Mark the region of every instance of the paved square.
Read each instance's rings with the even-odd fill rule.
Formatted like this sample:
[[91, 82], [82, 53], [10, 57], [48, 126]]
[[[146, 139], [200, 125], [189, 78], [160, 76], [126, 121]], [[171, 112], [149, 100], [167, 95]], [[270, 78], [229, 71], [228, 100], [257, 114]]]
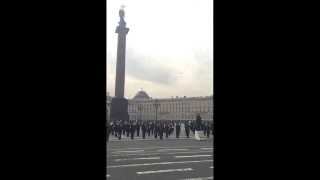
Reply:
[[214, 150], [212, 138], [205, 141], [198, 141], [193, 138], [191, 139], [153, 140], [139, 141], [140, 140], [122, 141], [115, 141], [107, 142], [107, 179], [132, 180], [188, 180], [194, 180], [213, 179], [213, 150]]

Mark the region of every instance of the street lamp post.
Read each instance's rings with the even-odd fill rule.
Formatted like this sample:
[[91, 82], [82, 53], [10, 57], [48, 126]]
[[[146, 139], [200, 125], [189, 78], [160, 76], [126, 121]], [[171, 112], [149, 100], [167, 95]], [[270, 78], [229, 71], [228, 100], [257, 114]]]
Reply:
[[139, 117], [140, 115], [139, 120], [143, 119], [142, 118], [142, 117], [141, 113], [143, 109], [143, 106], [140, 104], [138, 105]]
[[154, 108], [155, 106], [156, 110], [156, 122], [157, 120], [157, 111], [158, 107], [162, 106], [160, 105], [162, 104], [158, 103], [157, 98], [156, 101], [153, 105]]

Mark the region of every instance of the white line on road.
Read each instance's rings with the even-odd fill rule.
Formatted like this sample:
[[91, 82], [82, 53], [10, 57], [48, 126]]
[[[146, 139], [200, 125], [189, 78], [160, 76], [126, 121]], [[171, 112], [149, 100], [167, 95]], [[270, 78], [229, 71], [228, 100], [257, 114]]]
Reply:
[[106, 177], [110, 177], [111, 176], [107, 174]]
[[121, 151], [111, 152], [114, 153], [123, 153], [126, 152], [124, 153], [133, 152], [141, 152], [145, 150], [137, 150], [135, 151]]
[[160, 148], [158, 149], [165, 148], [180, 148], [184, 147], [182, 148], [189, 147], [198, 147], [209, 148], [213, 148], [210, 146], [172, 146], [170, 147], [153, 147], [139, 148], [129, 148], [115, 149], [106, 149], [109, 150], [125, 150], [129, 149], [127, 150], [134, 149], [149, 149]]
[[155, 159], [160, 159], [160, 157], [150, 157], [148, 158], [138, 158], [124, 159], [116, 159], [113, 161], [120, 161], [133, 160], [142, 160]]
[[200, 149], [207, 150], [213, 150], [213, 148], [202, 148]]
[[213, 168], [213, 166], [212, 166], [209, 168]]
[[152, 171], [138, 172], [136, 173], [139, 174], [144, 174], [159, 173], [170, 172], [185, 171], [190, 171], [194, 169], [191, 168], [184, 168], [180, 169], [172, 169], [164, 170]]
[[196, 157], [204, 157], [213, 156], [211, 155], [194, 155], [190, 156], [173, 156], [176, 158], [183, 158]]
[[160, 151], [184, 151], [189, 149], [163, 149], [161, 150], [157, 150]]
[[211, 177], [204, 177], [198, 178], [184, 179], [179, 179], [182, 180], [209, 180], [210, 178], [210, 180], [214, 179], [213, 176]]
[[[135, 140], [129, 139], [124, 139], [120, 140], [116, 139], [109, 139], [109, 142], [127, 142], [142, 141], [158, 141], [160, 142], [160, 140], [158, 139], [151, 139], [147, 138], [149, 139], [133, 139]], [[181, 137], [178, 139], [164, 139], [164, 141], [175, 141], [175, 140], [179, 141], [180, 140], [188, 140], [193, 141], [194, 138], [181, 138]], [[209, 139], [211, 138], [206, 138]], [[162, 140], [161, 143], [162, 142], [163, 142]]]
[[117, 156], [115, 157], [122, 156], [138, 156], [142, 155], [140, 156], [148, 155], [163, 154], [183, 154], [188, 153], [186, 154], [201, 153], [210, 153], [214, 151], [191, 151], [189, 152], [173, 152], [169, 153], [163, 152], [151, 153], [143, 154], [139, 153], [141, 154], [120, 154], [105, 156], [108, 157], [113, 157]]
[[171, 162], [167, 162], [151, 163], [135, 164], [122, 165], [108, 166], [106, 167], [108, 168], [112, 168], [127, 167], [145, 166], [156, 165], [160, 165], [175, 164], [179, 164], [194, 163], [208, 162], [212, 162], [214, 160], [203, 160], [201, 161], [185, 161]]

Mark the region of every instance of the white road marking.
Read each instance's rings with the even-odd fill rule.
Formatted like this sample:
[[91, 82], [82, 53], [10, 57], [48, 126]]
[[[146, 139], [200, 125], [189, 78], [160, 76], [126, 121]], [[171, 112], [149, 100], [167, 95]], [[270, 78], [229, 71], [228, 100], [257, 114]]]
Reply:
[[189, 150], [187, 149], [164, 149], [160, 150], [157, 151], [180, 151]]
[[142, 160], [155, 159], [160, 159], [160, 157], [150, 157], [148, 158], [138, 158], [124, 159], [116, 159], [113, 161], [120, 161], [133, 160]]
[[[126, 142], [141, 141], [159, 141], [159, 139], [135, 139], [133, 140], [129, 139], [125, 139], [119, 140], [115, 138], [113, 139], [109, 139], [109, 142]], [[164, 141], [173, 141], [178, 140], [176, 141], [181, 140], [189, 140], [191, 141], [195, 138], [190, 136], [190, 138], [185, 138], [181, 137], [178, 139], [164, 139]], [[208, 139], [210, 139], [210, 136], [209, 138], [205, 137]]]
[[189, 154], [196, 153], [201, 153], [214, 152], [212, 151], [198, 151], [182, 152], [173, 152], [171, 153], [161, 152], [153, 151], [158, 153], [154, 153], [140, 154], [142, 153], [136, 154], [124, 154], [110, 155], [105, 157], [109, 157], [122, 156], [133, 156], [148, 155], [163, 154], [183, 154], [187, 153], [187, 154], [191, 153]]
[[124, 153], [131, 152], [141, 152], [145, 150], [137, 150], [135, 151], [121, 151], [111, 152], [114, 153], [123, 153], [126, 152]]
[[201, 161], [185, 161], [171, 162], [167, 162], [151, 163], [135, 164], [122, 165], [108, 166], [106, 167], [109, 168], [113, 168], [128, 167], [144, 166], [156, 165], [160, 165], [175, 164], [179, 164], [194, 163], [208, 162], [212, 162], [214, 160], [203, 160]]
[[202, 148], [200, 149], [207, 150], [213, 150], [213, 148]]
[[213, 176], [211, 177], [204, 177], [198, 178], [184, 179], [179, 179], [182, 180], [209, 180], [210, 178], [210, 180], [214, 179]]
[[110, 177], [111, 176], [107, 174], [106, 177]]
[[191, 168], [184, 168], [180, 169], [172, 169], [164, 170], [152, 171], [138, 172], [136, 173], [139, 174], [144, 174], [159, 173], [170, 172], [185, 171], [190, 171], [194, 169]]
[[139, 148], [129, 148], [115, 149], [106, 149], [109, 150], [123, 150], [138, 149], [153, 149], [160, 148], [158, 149], [169, 148], [178, 148], [193, 147], [198, 147], [209, 148], [213, 148], [210, 146], [178, 146], [174, 147], [176, 146], [173, 146], [169, 147], [153, 147]]
[[212, 165], [210, 168], [214, 168]]
[[183, 158], [196, 157], [204, 157], [213, 156], [211, 155], [194, 155], [190, 156], [173, 156], [176, 158]]

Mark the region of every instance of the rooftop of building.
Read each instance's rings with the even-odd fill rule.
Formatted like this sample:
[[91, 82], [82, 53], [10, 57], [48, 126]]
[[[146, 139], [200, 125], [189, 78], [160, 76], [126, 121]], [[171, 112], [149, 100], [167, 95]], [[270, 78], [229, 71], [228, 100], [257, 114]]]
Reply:
[[[133, 101], [137, 100], [138, 101], [148, 101], [158, 99], [156, 100], [162, 101], [169, 100], [173, 101], [180, 100], [198, 100], [213, 99], [214, 97], [214, 95], [206, 96], [186, 97], [188, 96], [179, 97], [177, 96], [169, 98], [155, 98], [149, 97], [149, 96], [146, 91], [141, 90], [135, 95], [133, 99], [128, 99], [129, 101]], [[106, 98], [108, 99], [112, 99], [113, 97], [108, 94], [110, 93], [107, 93]]]
[[142, 90], [138, 92], [133, 99], [139, 99], [143, 100], [150, 99], [149, 95], [144, 91]]

